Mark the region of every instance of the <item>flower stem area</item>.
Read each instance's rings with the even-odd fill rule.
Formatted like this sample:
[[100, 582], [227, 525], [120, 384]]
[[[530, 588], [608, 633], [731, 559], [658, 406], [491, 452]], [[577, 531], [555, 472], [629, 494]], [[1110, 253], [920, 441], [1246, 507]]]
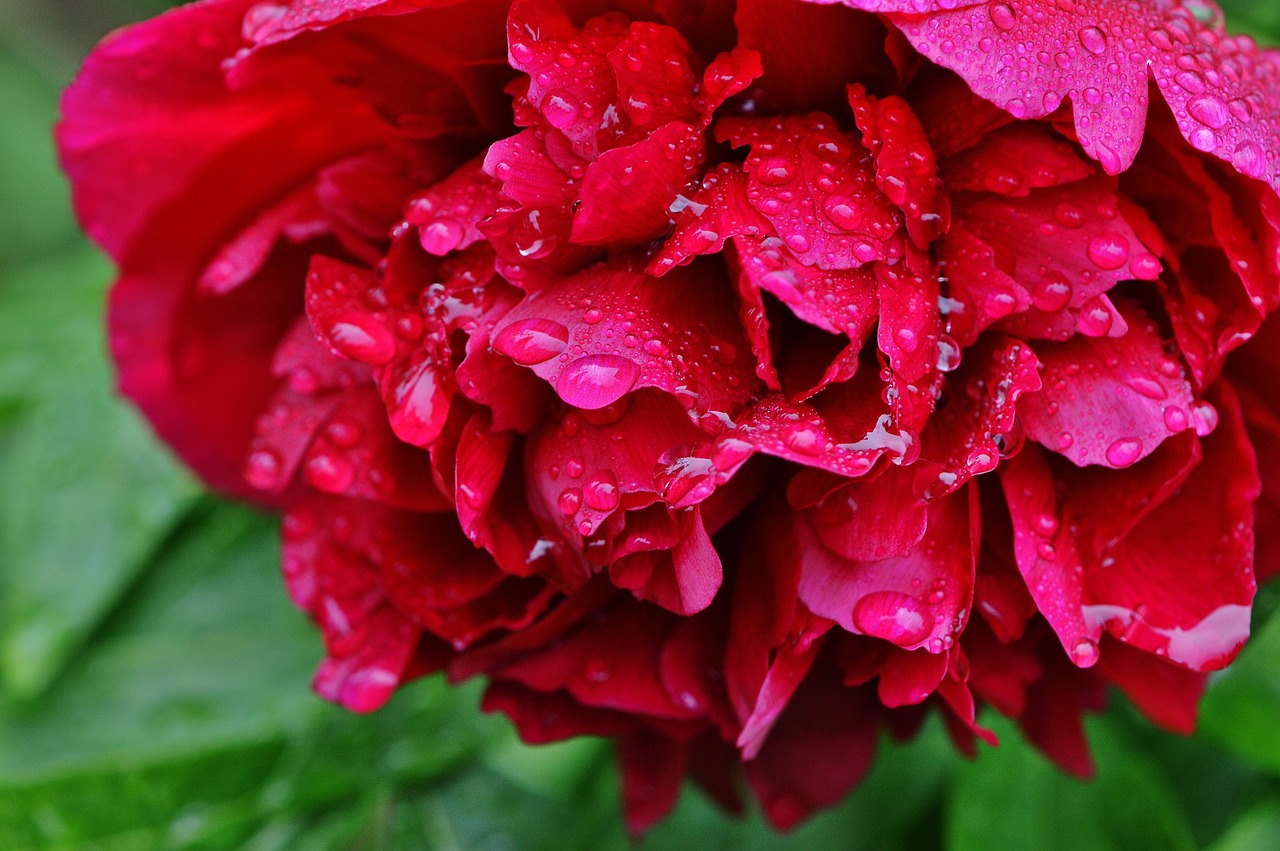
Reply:
[[[1259, 591], [1250, 644], [1233, 667], [1211, 680], [1196, 736], [1184, 739], [1157, 732], [1116, 693], [1109, 712], [1087, 723], [1099, 769], [1089, 784], [1060, 773], [996, 713], [981, 719], [1002, 741], [970, 762], [954, 754], [937, 719], [909, 744], [884, 741], [871, 774], [845, 802], [781, 836], [756, 812], [727, 817], [697, 791], [687, 789], [675, 813], [634, 845], [621, 824], [617, 773], [606, 741], [588, 738], [537, 748], [519, 743], [507, 720], [478, 711], [481, 682], [451, 688], [437, 675], [405, 688], [380, 712], [360, 716], [323, 702], [308, 691], [321, 640], [285, 595], [278, 571], [280, 545], [276, 520], [209, 496], [161, 447], [135, 412], [112, 394], [101, 313], [112, 270], [77, 232], [49, 138], [58, 96], [84, 52], [109, 28], [162, 10], [160, 0], [5, 0], [0, 6], [0, 550], [0, 849], [548, 849], [930, 849], [1203, 849], [1233, 851], [1280, 849], [1280, 622], [1276, 582]], [[1233, 25], [1272, 43], [1280, 38], [1280, 4], [1224, 2]]]

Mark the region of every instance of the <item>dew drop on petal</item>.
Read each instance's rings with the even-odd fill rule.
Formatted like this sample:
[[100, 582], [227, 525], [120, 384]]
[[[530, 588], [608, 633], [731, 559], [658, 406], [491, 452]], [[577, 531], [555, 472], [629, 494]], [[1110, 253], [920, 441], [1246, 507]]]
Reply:
[[246, 481], [252, 487], [265, 490], [273, 489], [278, 485], [282, 470], [280, 458], [275, 452], [267, 449], [263, 449], [252, 452], [247, 458], [243, 474]]
[[1106, 49], [1106, 38], [1102, 31], [1096, 26], [1089, 26], [1081, 29], [1078, 34], [1081, 45], [1092, 54], [1097, 55], [1102, 54]]
[[1218, 412], [1212, 404], [1205, 400], [1199, 400], [1191, 404], [1191, 422], [1197, 434], [1202, 437], [1210, 435], [1217, 427], [1219, 420]]
[[583, 493], [581, 489], [575, 487], [564, 490], [559, 496], [557, 503], [558, 507], [562, 514], [568, 516], [576, 514], [580, 508], [583, 500]]
[[443, 256], [454, 250], [462, 243], [465, 236], [465, 230], [462, 224], [453, 218], [439, 218], [421, 227], [419, 231], [419, 237], [422, 248], [429, 253], [438, 256]]
[[931, 633], [932, 618], [922, 602], [911, 596], [897, 591], [877, 591], [868, 594], [857, 601], [853, 609], [852, 618], [855, 626], [866, 635], [877, 637], [903, 647], [919, 644]]
[[1166, 426], [1171, 433], [1178, 433], [1187, 429], [1191, 423], [1188, 414], [1180, 406], [1172, 405], [1164, 410], [1163, 418]]
[[1113, 442], [1107, 449], [1105, 453], [1108, 463], [1117, 468], [1122, 468], [1130, 466], [1136, 462], [1142, 454], [1143, 444], [1139, 438], [1122, 438]]
[[1108, 271], [1118, 269], [1128, 261], [1130, 254], [1130, 247], [1128, 239], [1119, 233], [1107, 233], [1094, 238], [1090, 243], [1087, 250], [1090, 260], [1101, 269]]
[[305, 465], [305, 477], [310, 484], [319, 490], [329, 493], [341, 493], [346, 491], [354, 481], [355, 469], [351, 462], [342, 456], [327, 452], [321, 452], [309, 457]]
[[379, 322], [363, 314], [347, 314], [329, 326], [329, 336], [335, 348], [353, 360], [377, 366], [389, 362], [395, 355], [397, 346], [393, 334]]
[[581, 357], [565, 366], [556, 381], [556, 389], [561, 398], [572, 406], [588, 410], [592, 410], [604, 407], [615, 402], [631, 390], [639, 378], [640, 370], [636, 363], [620, 356], [607, 354], [599, 354]]
[[516, 321], [505, 327], [493, 340], [493, 348], [521, 365], [532, 366], [543, 363], [559, 355], [566, 349], [569, 338], [569, 329], [562, 324], [553, 320], [535, 318]]
[[1086, 640], [1080, 642], [1073, 650], [1071, 654], [1072, 661], [1080, 668], [1089, 668], [1096, 664], [1100, 655], [1098, 646], [1096, 642]]

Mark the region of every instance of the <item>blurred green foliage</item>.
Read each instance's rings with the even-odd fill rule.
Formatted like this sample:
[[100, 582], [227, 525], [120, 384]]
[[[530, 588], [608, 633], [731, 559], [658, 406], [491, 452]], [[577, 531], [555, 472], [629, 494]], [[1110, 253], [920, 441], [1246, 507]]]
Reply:
[[[504, 721], [477, 712], [478, 685], [449, 689], [437, 677], [403, 690], [384, 711], [362, 718], [320, 703], [306, 687], [320, 648], [316, 632], [290, 607], [276, 571], [278, 544], [272, 520], [204, 496], [112, 392], [99, 316], [110, 269], [77, 235], [49, 142], [58, 93], [91, 43], [111, 26], [163, 10], [164, 0], [5, 0], [0, 6], [0, 424], [0, 849], [204, 849], [626, 849], [608, 744], [590, 739], [536, 749], [520, 744]], [[756, 813], [732, 820], [693, 790], [641, 846], [652, 849], [930, 849], [1139, 849], [1280, 850], [1280, 619], [1262, 622], [1255, 639], [1235, 667], [1216, 678], [1205, 701], [1201, 733], [1187, 741], [1158, 733], [1123, 705], [1089, 724], [1100, 767], [1096, 782], [1087, 785], [1057, 773], [1000, 718], [988, 718], [1003, 742], [971, 763], [954, 756], [937, 724], [910, 745], [885, 746], [870, 777], [846, 803], [783, 838], [771, 832]], [[1273, 44], [1280, 35], [1280, 3], [1225, 2], [1232, 23]], [[1274, 587], [1258, 611], [1275, 609]]]

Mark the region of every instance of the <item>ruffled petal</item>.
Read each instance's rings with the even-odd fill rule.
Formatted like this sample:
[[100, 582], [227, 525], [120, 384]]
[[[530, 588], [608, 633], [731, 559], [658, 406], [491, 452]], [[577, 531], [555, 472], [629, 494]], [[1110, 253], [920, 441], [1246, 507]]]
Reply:
[[1207, 432], [1205, 408], [1195, 400], [1180, 365], [1165, 354], [1160, 330], [1135, 307], [1125, 306], [1122, 311], [1129, 331], [1122, 337], [1075, 337], [1063, 343], [1037, 344], [1036, 351], [1044, 365], [1044, 391], [1025, 397], [1019, 409], [1029, 437], [1081, 466], [1103, 465], [1115, 468], [1127, 467], [1150, 455], [1167, 438], [1193, 427], [1198, 432]]
[[[978, 93], [1019, 119], [1043, 118], [1070, 99], [1078, 137], [1086, 152], [1113, 175], [1131, 166], [1141, 145], [1147, 112], [1149, 80], [1154, 77], [1158, 90], [1175, 115], [1181, 135], [1195, 148], [1220, 158], [1248, 177], [1264, 179], [1280, 189], [1280, 169], [1271, 153], [1280, 130], [1280, 114], [1265, 93], [1274, 92], [1280, 79], [1280, 53], [1259, 49], [1250, 37], [1226, 37], [1220, 13], [1211, 22], [1201, 22], [1190, 7], [1172, 4], [1055, 3], [1051, 0], [959, 6], [946, 0], [842, 0], [849, 7], [884, 13], [926, 58], [956, 72]], [[1018, 65], [1017, 57], [1024, 54], [1051, 56], [1051, 61]], [[976, 44], [979, 50], [956, 48]]]

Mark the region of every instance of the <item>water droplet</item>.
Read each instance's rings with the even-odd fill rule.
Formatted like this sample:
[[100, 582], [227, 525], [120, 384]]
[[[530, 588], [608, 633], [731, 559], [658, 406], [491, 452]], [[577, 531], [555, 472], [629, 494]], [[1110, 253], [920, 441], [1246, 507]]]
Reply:
[[812, 426], [804, 425], [796, 425], [788, 428], [784, 433], [784, 442], [792, 450], [800, 454], [812, 456], [818, 455], [824, 447], [824, 441], [820, 432]]
[[1056, 534], [1059, 529], [1060, 524], [1058, 519], [1054, 515], [1047, 513], [1040, 513], [1033, 520], [1033, 528], [1036, 533], [1046, 538], [1051, 538]]
[[1118, 269], [1128, 261], [1130, 254], [1130, 244], [1126, 237], [1118, 233], [1107, 233], [1094, 238], [1088, 246], [1088, 255], [1092, 262], [1100, 268], [1108, 271]]
[[585, 484], [583, 490], [583, 495], [586, 502], [591, 508], [604, 512], [612, 511], [619, 505], [619, 491], [617, 478], [612, 471], [602, 471], [592, 475]]
[[1089, 668], [1096, 664], [1099, 658], [1099, 649], [1097, 643], [1092, 641], [1084, 640], [1077, 644], [1071, 654], [1072, 661], [1080, 668]]
[[1131, 376], [1125, 382], [1137, 392], [1147, 398], [1158, 401], [1166, 399], [1168, 394], [1164, 385], [1158, 381], [1145, 376]]
[[1165, 409], [1163, 417], [1166, 427], [1173, 433], [1178, 433], [1187, 429], [1190, 425], [1189, 416], [1181, 407], [1175, 406], [1170, 406]]
[[253, 452], [248, 456], [243, 473], [246, 482], [252, 487], [264, 490], [272, 490], [278, 485], [282, 470], [280, 458], [275, 452], [267, 449], [262, 449]]
[[466, 231], [463, 225], [457, 220], [450, 218], [439, 218], [420, 228], [419, 233], [419, 238], [422, 248], [429, 253], [436, 256], [444, 256], [458, 247], [464, 240]]
[[561, 493], [557, 501], [558, 507], [562, 514], [569, 516], [576, 514], [580, 508], [583, 500], [583, 493], [581, 489], [574, 487], [565, 490]]
[[546, 362], [565, 351], [569, 338], [569, 329], [555, 320], [534, 318], [516, 321], [505, 327], [495, 337], [492, 344], [495, 350], [509, 357], [517, 363], [526, 366], [533, 366]]
[[824, 202], [823, 209], [826, 216], [837, 228], [852, 231], [856, 230], [862, 222], [862, 217], [855, 202], [844, 196], [834, 195], [827, 198]]
[[1191, 404], [1191, 420], [1196, 434], [1202, 437], [1210, 435], [1217, 427], [1219, 420], [1219, 415], [1214, 406], [1206, 400], [1199, 400]]
[[1134, 256], [1130, 262], [1130, 270], [1135, 279], [1153, 281], [1158, 279], [1162, 271], [1162, 264], [1158, 257], [1150, 253], [1142, 252]]
[[757, 168], [756, 176], [760, 183], [770, 186], [776, 186], [785, 185], [795, 179], [795, 169], [791, 162], [783, 158], [769, 158], [760, 162]]
[[382, 365], [390, 361], [396, 354], [396, 341], [391, 331], [371, 317], [363, 314], [347, 314], [331, 325], [329, 329], [329, 336], [335, 348], [353, 360], [376, 366]]
[[1013, 29], [1016, 23], [1015, 13], [1009, 5], [1001, 3], [991, 6], [989, 10], [990, 18], [997, 28], [1006, 31]]
[[1198, 121], [1215, 130], [1223, 127], [1229, 120], [1230, 114], [1226, 105], [1221, 99], [1210, 93], [1192, 100], [1187, 107], [1190, 115]]
[[940, 335], [938, 341], [938, 355], [937, 368], [942, 372], [951, 372], [957, 369], [960, 365], [962, 357], [962, 350], [958, 343], [951, 337], [947, 335]]
[[1079, 39], [1083, 47], [1091, 53], [1095, 55], [1102, 54], [1106, 49], [1106, 38], [1102, 31], [1097, 27], [1093, 26], [1088, 26], [1080, 30], [1078, 34]]
[[930, 635], [932, 624], [932, 617], [921, 601], [909, 595], [894, 591], [875, 591], [859, 599], [853, 608], [852, 617], [855, 626], [866, 635], [878, 637], [900, 646], [906, 647], [918, 644]]
[[607, 354], [598, 354], [581, 357], [564, 367], [556, 382], [557, 392], [566, 403], [587, 410], [599, 409], [613, 403], [630, 391], [640, 377], [639, 367], [633, 362], [620, 356]]
[[1122, 438], [1113, 442], [1107, 449], [1105, 453], [1108, 463], [1115, 468], [1124, 468], [1132, 465], [1142, 456], [1143, 444], [1139, 438]]
[[317, 489], [329, 493], [344, 493], [354, 481], [355, 470], [350, 461], [343, 457], [329, 452], [320, 452], [309, 457], [305, 465], [305, 476], [308, 482]]

